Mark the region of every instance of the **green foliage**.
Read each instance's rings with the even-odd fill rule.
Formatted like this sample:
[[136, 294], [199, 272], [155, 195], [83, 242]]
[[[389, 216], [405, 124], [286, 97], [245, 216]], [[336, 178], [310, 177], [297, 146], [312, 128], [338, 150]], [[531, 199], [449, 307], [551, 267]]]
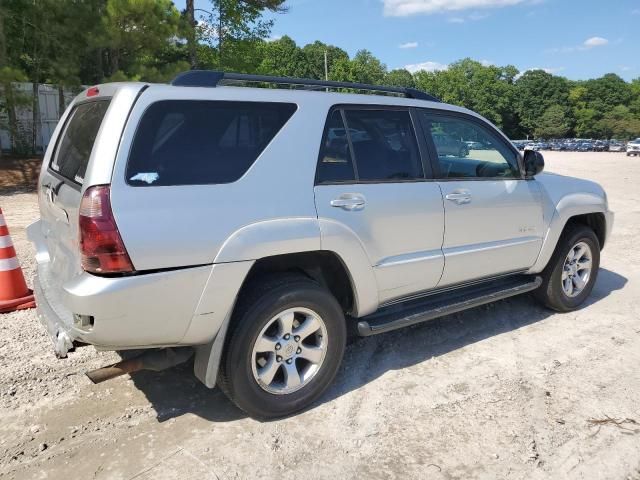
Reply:
[[308, 78], [321, 79], [325, 79], [325, 71], [324, 64], [326, 51], [328, 77], [333, 79], [333, 73], [337, 64], [348, 61], [349, 57], [346, 51], [334, 46], [325, 44], [319, 41], [315, 41], [314, 43], [306, 45], [301, 49], [304, 55], [303, 62], [305, 66], [303, 76]]
[[478, 112], [506, 131], [509, 135], [514, 135], [517, 130], [517, 124], [514, 105], [515, 101], [515, 92], [514, 79], [518, 72], [513, 66], [499, 67], [491, 65], [487, 66], [468, 58], [454, 63], [446, 70], [431, 72], [418, 72], [414, 75], [418, 88], [428, 91], [446, 102], [466, 107]]
[[262, 20], [263, 11], [282, 12], [287, 10], [283, 5], [286, 0], [210, 0], [212, 9], [209, 13], [207, 26], [201, 29], [202, 33], [201, 37], [212, 46], [216, 46], [217, 60], [217, 68], [224, 70], [238, 70], [236, 63], [239, 58], [238, 53], [250, 53], [246, 48], [238, 52], [238, 46], [255, 46], [257, 41], [267, 38], [275, 21], [271, 20]]
[[317, 41], [300, 47], [288, 36], [268, 42], [275, 16], [264, 17], [265, 13], [282, 13], [286, 11], [285, 0], [211, 0], [198, 6], [207, 10], [195, 10], [193, 1], [187, 0], [185, 12], [178, 12], [172, 0], [0, 0], [0, 106], [16, 139], [19, 134], [15, 111], [27, 98], [8, 87], [16, 81], [47, 82], [69, 87], [119, 80], [164, 82], [193, 66], [242, 72], [324, 79], [326, 74], [332, 80], [418, 88], [430, 92], [446, 102], [472, 109], [502, 128], [511, 138], [572, 136], [629, 138], [640, 136], [640, 78], [628, 83], [614, 73], [586, 81], [572, 81], [540, 70], [520, 72], [513, 66], [487, 65], [468, 58], [453, 63], [443, 70], [411, 72], [404, 69], [390, 70], [368, 50], [360, 50], [351, 58], [344, 49]]
[[262, 60], [258, 68], [258, 73], [280, 76], [302, 77], [305, 76], [305, 56], [303, 52], [290, 37], [285, 36], [280, 39], [264, 43], [262, 47]]
[[382, 63], [368, 50], [359, 50], [352, 60], [348, 60], [342, 59], [337, 62], [332, 72], [332, 79], [337, 80], [370, 84], [382, 84], [386, 71], [386, 66]]
[[[534, 70], [526, 72], [515, 81], [516, 97], [515, 106], [519, 116], [522, 127], [528, 132], [535, 132], [538, 127], [543, 116], [551, 106], [569, 107], [570, 84], [567, 79], [552, 75], [542, 70]], [[573, 123], [573, 118], [567, 118], [568, 123]]]
[[385, 74], [383, 82], [385, 85], [402, 87], [413, 88], [415, 87], [415, 81], [413, 76], [408, 70], [404, 69], [396, 69], [392, 70]]
[[537, 123], [535, 133], [537, 137], [548, 138], [563, 138], [569, 132], [570, 128], [569, 120], [567, 114], [566, 109], [558, 105], [551, 105], [543, 114]]

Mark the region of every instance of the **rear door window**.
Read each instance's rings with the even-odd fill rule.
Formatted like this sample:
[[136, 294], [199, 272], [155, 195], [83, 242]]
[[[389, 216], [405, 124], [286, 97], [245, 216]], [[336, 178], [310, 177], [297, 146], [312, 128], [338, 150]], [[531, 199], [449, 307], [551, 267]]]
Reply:
[[127, 182], [134, 186], [159, 186], [231, 183], [239, 179], [249, 168], [296, 110], [295, 104], [218, 101], [166, 100], [152, 104], [143, 115], [135, 135], [127, 166], [126, 175]]
[[81, 104], [74, 108], [68, 119], [50, 166], [53, 171], [76, 183], [82, 184], [95, 140], [109, 105], [108, 99]]
[[340, 110], [334, 110], [329, 117], [325, 129], [316, 176], [316, 183], [320, 184], [325, 183], [332, 183], [351, 182], [355, 181], [355, 174], [346, 129], [343, 122], [342, 115]]

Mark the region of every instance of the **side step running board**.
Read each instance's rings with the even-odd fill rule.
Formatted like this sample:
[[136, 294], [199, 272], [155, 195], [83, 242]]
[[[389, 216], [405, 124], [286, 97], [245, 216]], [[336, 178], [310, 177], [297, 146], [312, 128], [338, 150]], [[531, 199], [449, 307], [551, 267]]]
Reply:
[[359, 336], [369, 336], [405, 327], [489, 303], [534, 290], [540, 286], [542, 282], [541, 277], [518, 275], [441, 293], [434, 294], [414, 301], [401, 303], [384, 308], [373, 314], [363, 317], [358, 321], [357, 328]]

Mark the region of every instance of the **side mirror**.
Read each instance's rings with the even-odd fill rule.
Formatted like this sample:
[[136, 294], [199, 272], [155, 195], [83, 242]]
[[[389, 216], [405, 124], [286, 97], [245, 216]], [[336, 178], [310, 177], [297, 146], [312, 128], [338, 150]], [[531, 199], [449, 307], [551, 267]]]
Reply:
[[525, 150], [524, 155], [525, 178], [532, 178], [536, 175], [543, 171], [544, 167], [544, 160], [543, 156], [540, 152], [532, 150]]

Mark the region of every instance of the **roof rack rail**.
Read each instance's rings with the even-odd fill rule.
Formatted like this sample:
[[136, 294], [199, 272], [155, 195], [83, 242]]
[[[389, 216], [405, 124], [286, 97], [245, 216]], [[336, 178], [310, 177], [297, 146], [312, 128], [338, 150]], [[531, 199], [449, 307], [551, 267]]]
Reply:
[[236, 73], [208, 70], [191, 70], [179, 74], [172, 80], [171, 85], [176, 86], [207, 87], [213, 87], [230, 81], [237, 82], [266, 83], [312, 87], [316, 89], [329, 88], [344, 88], [398, 94], [408, 98], [440, 102], [438, 98], [420, 90], [406, 87], [396, 87], [347, 82], [317, 80], [313, 79], [258, 75]]

